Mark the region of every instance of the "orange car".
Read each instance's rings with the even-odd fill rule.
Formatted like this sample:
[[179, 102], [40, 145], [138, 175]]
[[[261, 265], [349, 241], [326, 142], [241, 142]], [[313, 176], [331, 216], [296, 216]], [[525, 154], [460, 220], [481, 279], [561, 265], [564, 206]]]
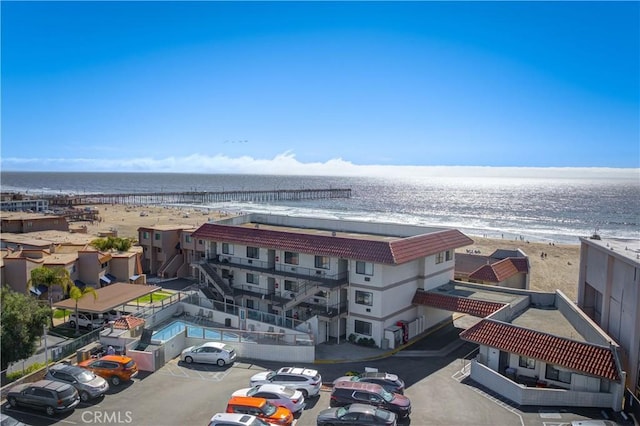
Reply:
[[117, 355], [107, 355], [100, 358], [94, 359], [90, 359], [80, 362], [78, 366], [89, 370], [111, 382], [115, 386], [119, 385], [122, 381], [127, 381], [134, 377], [138, 374], [138, 369], [134, 360], [130, 357]]
[[248, 414], [256, 416], [271, 424], [286, 426], [290, 426], [293, 422], [293, 415], [291, 411], [284, 407], [279, 407], [274, 405], [265, 398], [234, 396], [228, 402], [226, 413]]

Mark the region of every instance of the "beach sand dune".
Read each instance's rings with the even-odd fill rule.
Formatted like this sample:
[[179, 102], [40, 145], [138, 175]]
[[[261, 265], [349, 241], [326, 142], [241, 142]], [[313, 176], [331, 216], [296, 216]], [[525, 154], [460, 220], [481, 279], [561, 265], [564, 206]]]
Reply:
[[[469, 250], [479, 250], [482, 255], [489, 255], [497, 249], [521, 249], [529, 256], [531, 268], [530, 286], [531, 290], [550, 292], [560, 289], [572, 300], [576, 301], [579, 263], [579, 245], [565, 245], [531, 242], [516, 240], [494, 239], [471, 236], [475, 244], [456, 250], [462, 254]], [[107, 232], [114, 229], [120, 237], [133, 237], [137, 239], [139, 227], [145, 227], [159, 225], [189, 226], [196, 228], [211, 219], [229, 216], [225, 211], [174, 207], [152, 206], [98, 205], [93, 207], [99, 210], [101, 221], [87, 222], [74, 222], [69, 226], [76, 228], [85, 225], [89, 234], [98, 236], [100, 232]], [[542, 252], [547, 255], [542, 257]]]

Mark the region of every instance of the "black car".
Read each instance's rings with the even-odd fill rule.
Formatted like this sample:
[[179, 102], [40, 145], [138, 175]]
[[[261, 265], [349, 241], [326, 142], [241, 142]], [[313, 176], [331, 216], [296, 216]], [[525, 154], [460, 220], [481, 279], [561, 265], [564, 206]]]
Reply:
[[356, 403], [342, 407], [332, 408], [322, 410], [317, 417], [317, 426], [343, 425], [376, 426], [396, 426], [397, 422], [397, 418], [396, 414], [390, 411], [378, 408], [371, 405]]
[[404, 381], [394, 374], [383, 372], [379, 372], [366, 372], [351, 376], [344, 376], [337, 379], [333, 382], [335, 383], [339, 381], [351, 381], [373, 383], [381, 385], [386, 391], [394, 393], [404, 394], [405, 385]]
[[80, 401], [79, 395], [76, 389], [69, 384], [50, 380], [42, 380], [32, 383], [19, 384], [10, 389], [7, 395], [7, 401], [12, 408], [22, 406], [45, 411], [49, 416], [73, 410]]
[[383, 387], [378, 384], [354, 381], [339, 381], [334, 383], [330, 398], [330, 407], [336, 407], [345, 406], [354, 403], [359, 403], [372, 405], [396, 413], [399, 418], [404, 418], [409, 416], [411, 412], [411, 404], [409, 399], [403, 395], [386, 391]]

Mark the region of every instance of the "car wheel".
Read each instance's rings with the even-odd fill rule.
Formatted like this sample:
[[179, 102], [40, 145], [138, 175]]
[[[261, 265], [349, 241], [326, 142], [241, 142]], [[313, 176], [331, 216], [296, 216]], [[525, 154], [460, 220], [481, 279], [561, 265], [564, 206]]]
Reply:
[[113, 376], [111, 379], [111, 383], [115, 386], [117, 386], [119, 385], [121, 381], [119, 377], [117, 376]]
[[309, 395], [307, 390], [303, 389], [299, 389], [299, 390], [302, 394], [305, 399], [305, 401], [308, 397], [308, 395]]
[[46, 409], [46, 414], [49, 416], [53, 416], [55, 414], [55, 410], [54, 407], [50, 406], [47, 406]]
[[189, 356], [186, 356], [184, 359], [184, 360], [187, 364], [191, 364], [193, 362], [193, 358]]
[[217, 360], [217, 364], [220, 368], [221, 367], [225, 366], [226, 363], [225, 362], [223, 359], [219, 359]]
[[70, 321], [69, 324], [71, 328], [75, 328], [76, 326], [76, 322], [74, 321]]
[[17, 407], [18, 405], [17, 401], [15, 397], [11, 397], [7, 399], [9, 400], [8, 401], [9, 405], [13, 408]]
[[80, 398], [82, 402], [86, 402], [90, 400], [91, 399], [89, 393], [85, 391], [84, 391], [80, 393]]

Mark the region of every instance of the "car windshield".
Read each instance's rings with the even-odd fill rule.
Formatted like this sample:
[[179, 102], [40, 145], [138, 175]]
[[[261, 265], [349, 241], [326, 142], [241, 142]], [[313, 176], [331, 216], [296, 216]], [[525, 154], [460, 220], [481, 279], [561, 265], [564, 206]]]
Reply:
[[346, 407], [339, 407], [336, 411], [336, 416], [339, 418], [343, 417], [347, 412], [348, 414], [348, 408]]
[[95, 374], [89, 371], [80, 371], [82, 372], [78, 372], [75, 376], [76, 380], [80, 383], [86, 383], [92, 380], [96, 377]]
[[260, 387], [259, 385], [257, 386], [255, 386], [248, 390], [250, 391], [247, 392], [247, 396], [251, 396], [255, 395], [258, 391]]
[[263, 406], [262, 412], [267, 416], [272, 416], [277, 411], [277, 407], [274, 405], [268, 402]]
[[382, 397], [386, 402], [390, 402], [393, 400], [394, 396], [393, 394], [387, 391], [382, 388], [380, 394]]
[[375, 416], [384, 420], [387, 421], [391, 419], [393, 415], [393, 413], [389, 411], [385, 410], [381, 410], [377, 409], [375, 412]]
[[134, 360], [131, 360], [125, 364], [124, 367], [124, 368], [128, 369], [133, 367], [135, 364]]
[[276, 373], [273, 371], [272, 371], [267, 374], [266, 379], [270, 380], [274, 377]]

